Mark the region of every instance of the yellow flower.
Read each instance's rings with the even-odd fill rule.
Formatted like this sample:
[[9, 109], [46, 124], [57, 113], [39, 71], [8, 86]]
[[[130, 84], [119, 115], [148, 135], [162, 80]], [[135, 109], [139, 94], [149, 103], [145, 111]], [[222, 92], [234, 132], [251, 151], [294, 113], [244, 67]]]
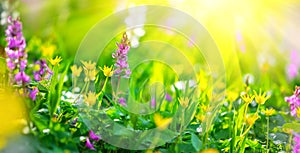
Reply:
[[103, 68], [99, 67], [99, 69], [103, 71], [103, 74], [107, 77], [111, 77], [113, 75], [114, 71], [112, 69], [112, 65], [111, 67], [107, 67], [105, 64]]
[[241, 95], [241, 97], [246, 104], [248, 104], [252, 102], [254, 98], [254, 95], [250, 96], [249, 94], [245, 94]]
[[41, 46], [42, 55], [46, 57], [51, 57], [56, 49], [56, 46], [54, 45], [45, 45]]
[[87, 95], [88, 96], [85, 95], [84, 99], [86, 103], [90, 106], [94, 105], [95, 104], [97, 99], [97, 95], [93, 92], [90, 91]]
[[52, 64], [50, 65], [56, 66], [54, 65], [59, 65], [59, 64], [62, 60], [62, 58], [57, 56], [53, 59], [49, 59], [49, 62]]
[[84, 65], [84, 69], [85, 68], [88, 70], [92, 70], [96, 68], [96, 63], [89, 60], [90, 61], [82, 61], [80, 62]]
[[207, 106], [205, 105], [201, 105], [201, 108], [203, 112], [206, 112], [207, 110]]
[[276, 111], [272, 108], [264, 110], [264, 112], [266, 116], [270, 116], [274, 115]]
[[246, 123], [251, 126], [254, 124], [259, 117], [257, 114], [252, 114], [246, 117]]
[[9, 137], [10, 137], [16, 134], [20, 130], [24, 127], [24, 123], [23, 125], [20, 121], [25, 119], [26, 115], [26, 109], [23, 104], [24, 104], [24, 102], [18, 95], [13, 92], [15, 90], [10, 91], [10, 89], [6, 88], [6, 90], [0, 92], [0, 120], [1, 124], [0, 129], [0, 150], [4, 147]]
[[163, 130], [166, 129], [171, 122], [172, 120], [172, 118], [163, 118], [160, 114], [156, 113], [155, 115], [154, 113], [154, 122], [156, 126], [159, 130]]
[[227, 98], [229, 101], [233, 101], [237, 99], [238, 97], [239, 96], [237, 92], [229, 91], [227, 93]]
[[219, 153], [219, 151], [215, 149], [214, 149], [210, 148], [212, 149], [207, 149], [200, 152], [201, 153]]
[[81, 67], [77, 67], [77, 65], [73, 65], [72, 67], [71, 65], [71, 70], [74, 77], [79, 77], [82, 71], [82, 68]]
[[186, 108], [188, 106], [189, 102], [189, 98], [185, 97], [184, 98], [180, 97], [179, 99], [178, 97], [178, 100], [180, 104], [183, 108]]
[[205, 116], [201, 114], [199, 114], [195, 116], [196, 118], [197, 119], [203, 122], [205, 118]]
[[40, 64], [35, 64], [33, 68], [34, 71], [39, 71], [41, 67]]
[[296, 114], [299, 119], [300, 117], [300, 107], [298, 107], [296, 111]]
[[261, 92], [261, 88], [258, 95], [256, 91], [254, 91], [255, 97], [255, 101], [259, 104], [264, 104], [266, 101], [267, 100], [270, 98], [270, 95], [267, 96], [265, 91], [264, 93]]

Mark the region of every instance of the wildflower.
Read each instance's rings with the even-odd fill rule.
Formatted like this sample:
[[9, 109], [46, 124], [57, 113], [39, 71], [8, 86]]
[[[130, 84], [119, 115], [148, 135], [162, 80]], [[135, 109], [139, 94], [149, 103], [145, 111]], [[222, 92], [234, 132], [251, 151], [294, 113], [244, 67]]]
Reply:
[[126, 106], [126, 102], [125, 98], [121, 97], [122, 98], [119, 98], [118, 102], [121, 104], [119, 105]]
[[254, 124], [259, 117], [257, 114], [253, 114], [246, 117], [246, 123], [251, 126]]
[[300, 58], [299, 55], [296, 50], [293, 50], [290, 55], [290, 62], [287, 68], [287, 70], [288, 78], [291, 79], [295, 78], [297, 75], [298, 77], [300, 65], [299, 58]]
[[296, 111], [296, 115], [299, 119], [300, 117], [300, 107], [298, 107]]
[[52, 63], [50, 64], [54, 66], [58, 65], [59, 67], [59, 64], [62, 60], [62, 58], [58, 56], [57, 55], [54, 59], [50, 58], [52, 59], [49, 59], [49, 62]]
[[112, 69], [112, 65], [111, 67], [107, 67], [105, 64], [103, 68], [99, 67], [99, 69], [103, 71], [103, 74], [107, 77], [111, 77], [113, 75], [114, 71]]
[[131, 73], [131, 72], [129, 68], [128, 62], [127, 61], [128, 57], [127, 55], [130, 48], [128, 39], [126, 33], [124, 33], [120, 44], [117, 44], [118, 48], [115, 53], [112, 54], [112, 56], [115, 60], [116, 59], [115, 65], [116, 69], [115, 68], [114, 74], [122, 76], [126, 78], [130, 78], [129, 77]]
[[254, 98], [254, 95], [250, 96], [252, 95], [247, 94], [243, 94], [242, 96], [241, 94], [241, 97], [246, 104], [248, 104], [252, 102]]
[[184, 98], [180, 97], [179, 99], [178, 97], [178, 100], [180, 104], [183, 108], [186, 108], [187, 107], [189, 102], [189, 98], [185, 97]]
[[27, 54], [25, 50], [26, 44], [26, 42], [22, 32], [22, 23], [18, 20], [20, 19], [14, 20], [9, 16], [8, 19], [8, 24], [7, 28], [5, 32], [6, 36], [6, 40], [8, 43], [7, 48], [6, 46], [5, 50], [7, 57], [6, 61], [7, 63], [7, 67], [8, 67], [10, 71], [10, 75], [12, 79], [12, 83], [23, 84], [28, 83], [30, 80], [29, 76], [25, 74], [25, 69], [27, 65]]
[[203, 104], [201, 106], [202, 111], [205, 112], [207, 111], [207, 106]]
[[91, 150], [97, 150], [93, 147], [95, 146], [90, 142], [89, 138], [86, 138], [86, 142], [85, 146]]
[[154, 108], [155, 108], [156, 104], [156, 102], [155, 98], [152, 98], [151, 101], [151, 107]]
[[89, 132], [89, 137], [93, 140], [97, 141], [101, 139], [101, 137], [96, 135], [91, 129]]
[[238, 93], [237, 92], [229, 91], [227, 93], [227, 99], [230, 101], [235, 101], [238, 97]]
[[26, 75], [24, 71], [22, 72], [20, 72], [15, 75], [15, 80], [18, 84], [27, 83], [30, 81], [30, 77], [27, 75]]
[[167, 101], [171, 102], [172, 100], [171, 94], [170, 96], [168, 93], [166, 93], [165, 98]]
[[267, 96], [265, 91], [264, 93], [261, 92], [261, 88], [258, 95], [256, 91], [254, 91], [255, 97], [255, 99], [256, 103], [261, 104], [261, 105], [265, 103], [267, 99], [268, 100], [270, 97], [270, 95]]
[[85, 95], [84, 99], [87, 104], [91, 106], [95, 104], [97, 99], [97, 95], [93, 92], [90, 91], [87, 95], [88, 96]]
[[87, 76], [90, 81], [94, 81], [96, 78], [96, 76], [98, 72], [96, 69], [95, 69], [88, 71], [88, 72]]
[[71, 66], [72, 75], [75, 77], [79, 77], [82, 71], [82, 67], [77, 67], [77, 65], [72, 65], [74, 66]]
[[215, 149], [209, 148], [211, 149], [207, 149], [200, 152], [201, 153], [219, 153], [219, 151]]
[[264, 112], [266, 116], [270, 116], [274, 115], [276, 111], [272, 108], [264, 110]]
[[203, 122], [205, 118], [205, 116], [201, 114], [199, 114], [195, 116], [197, 118], [195, 119], [199, 119], [198, 120]]
[[45, 78], [47, 78], [51, 75], [53, 74], [53, 73], [48, 66], [45, 60], [37, 60], [39, 61], [35, 62], [35, 67], [34, 65], [33, 72], [34, 80], [36, 81], [40, 81]]
[[89, 60], [90, 61], [81, 61], [81, 62], [84, 66], [84, 68], [88, 70], [92, 70], [96, 68], [96, 63]]
[[163, 130], [166, 129], [171, 122], [172, 120], [172, 118], [163, 118], [160, 114], [156, 113], [155, 115], [154, 113], [154, 122], [155, 124], [159, 130]]
[[34, 86], [34, 89], [30, 91], [29, 95], [29, 99], [30, 97], [34, 102], [36, 100], [36, 96], [39, 91], [36, 86], [35, 88]]
[[293, 153], [299, 153], [300, 151], [300, 136], [296, 134], [296, 136], [295, 134], [293, 141], [294, 139], [294, 144], [295, 144], [293, 149]]
[[293, 116], [297, 116], [297, 110], [300, 106], [300, 97], [299, 99], [300, 91], [300, 87], [297, 86], [293, 95], [289, 97], [285, 97], [285, 101], [289, 103], [290, 104], [291, 114]]
[[51, 57], [56, 49], [56, 46], [51, 44], [49, 45], [45, 45], [41, 46], [42, 55], [45, 57]]

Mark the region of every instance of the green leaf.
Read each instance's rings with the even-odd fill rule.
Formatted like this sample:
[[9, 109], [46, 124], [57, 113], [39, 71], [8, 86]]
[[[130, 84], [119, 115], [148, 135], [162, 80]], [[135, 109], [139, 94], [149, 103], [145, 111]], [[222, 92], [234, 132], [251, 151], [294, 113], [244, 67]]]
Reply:
[[300, 127], [300, 123], [287, 123], [285, 124], [281, 127], [291, 129], [295, 132], [297, 133], [300, 132], [300, 128], [298, 127]]
[[202, 143], [198, 137], [199, 136], [196, 136], [193, 132], [191, 135], [191, 141], [193, 146], [197, 152], [200, 151], [201, 147], [202, 147]]

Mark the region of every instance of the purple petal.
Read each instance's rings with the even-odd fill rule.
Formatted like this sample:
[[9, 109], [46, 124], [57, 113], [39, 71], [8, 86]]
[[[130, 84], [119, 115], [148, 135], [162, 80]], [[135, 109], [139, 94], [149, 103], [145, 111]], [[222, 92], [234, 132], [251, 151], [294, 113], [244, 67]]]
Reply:
[[93, 147], [95, 146], [90, 142], [89, 138], [86, 138], [86, 144], [85, 144], [87, 148], [89, 148], [91, 150], [97, 150]]
[[91, 129], [89, 132], [89, 137], [93, 140], [97, 141], [101, 139], [99, 135], [98, 137]]

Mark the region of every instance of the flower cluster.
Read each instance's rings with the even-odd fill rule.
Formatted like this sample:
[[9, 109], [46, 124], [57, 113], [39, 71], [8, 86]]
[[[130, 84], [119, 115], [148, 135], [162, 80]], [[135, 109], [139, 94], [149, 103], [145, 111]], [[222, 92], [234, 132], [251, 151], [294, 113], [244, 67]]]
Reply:
[[46, 79], [52, 75], [53, 73], [48, 66], [45, 60], [39, 60], [35, 62], [35, 65], [33, 70], [34, 80], [37, 81], [41, 81], [42, 79]]
[[8, 43], [7, 48], [6, 46], [5, 50], [7, 57], [6, 62], [7, 60], [7, 65], [10, 71], [11, 78], [11, 82], [14, 83], [21, 84], [25, 84], [29, 82], [30, 81], [30, 77], [25, 73], [25, 69], [27, 65], [27, 54], [25, 50], [26, 44], [26, 42], [22, 32], [22, 24], [19, 20], [19, 19], [14, 20], [10, 17], [8, 17], [8, 26], [5, 32], [6, 36], [6, 40]]
[[124, 33], [120, 44], [117, 43], [118, 48], [115, 53], [112, 54], [112, 56], [115, 60], [116, 58], [115, 69], [114, 74], [125, 77], [125, 78], [129, 78], [129, 77], [131, 73], [131, 69], [130, 71], [128, 63], [127, 61], [128, 57], [127, 55], [130, 48], [128, 38], [126, 34], [127, 33]]
[[285, 101], [289, 103], [290, 104], [291, 114], [293, 116], [300, 118], [300, 97], [299, 99], [300, 91], [300, 86], [297, 86], [293, 95], [289, 97], [285, 97]]

